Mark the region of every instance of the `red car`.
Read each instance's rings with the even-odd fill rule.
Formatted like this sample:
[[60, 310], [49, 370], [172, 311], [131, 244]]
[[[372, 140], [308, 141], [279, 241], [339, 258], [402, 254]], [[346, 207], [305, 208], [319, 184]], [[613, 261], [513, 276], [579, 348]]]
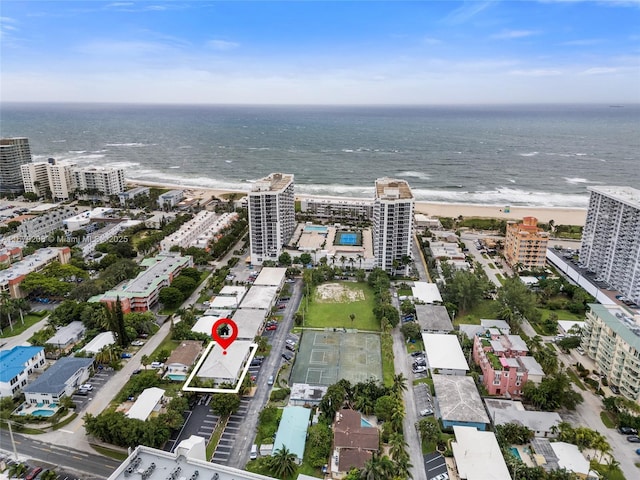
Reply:
[[270, 325], [266, 327], [266, 330], [275, 330], [277, 329], [277, 325]]
[[35, 467], [34, 469], [29, 472], [25, 478], [25, 480], [34, 480], [36, 477], [43, 469], [42, 467]]

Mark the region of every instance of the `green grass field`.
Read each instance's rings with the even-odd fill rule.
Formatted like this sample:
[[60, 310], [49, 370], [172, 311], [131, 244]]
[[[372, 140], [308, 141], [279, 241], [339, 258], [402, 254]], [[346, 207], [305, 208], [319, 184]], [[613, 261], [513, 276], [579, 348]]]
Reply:
[[4, 328], [0, 338], [6, 338], [18, 335], [36, 323], [42, 320], [50, 312], [46, 311], [39, 311], [24, 315], [24, 325], [21, 321], [20, 316], [16, 314], [12, 317], [13, 325], [13, 330], [8, 325]]
[[[307, 312], [304, 319], [304, 327], [310, 327], [322, 328], [329, 327], [355, 329], [367, 331], [380, 331], [380, 326], [373, 313], [374, 303], [374, 295], [372, 289], [367, 285], [362, 283], [344, 282], [338, 282], [345, 289], [363, 292], [365, 299], [356, 301], [339, 301], [337, 302], [317, 301], [315, 291], [312, 294], [313, 301], [309, 301]], [[306, 307], [306, 300], [302, 300], [301, 311]], [[350, 318], [351, 313], [355, 315], [353, 322]]]
[[500, 308], [498, 302], [494, 300], [483, 300], [475, 305], [474, 308], [462, 315], [457, 315], [454, 321], [454, 325], [465, 324], [474, 324], [479, 325], [481, 319], [495, 319]]

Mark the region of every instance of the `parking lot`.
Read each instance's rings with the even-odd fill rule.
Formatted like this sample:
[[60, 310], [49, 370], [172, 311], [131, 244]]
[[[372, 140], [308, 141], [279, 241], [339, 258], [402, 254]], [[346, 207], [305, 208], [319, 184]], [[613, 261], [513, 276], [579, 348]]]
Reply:
[[188, 438], [192, 435], [196, 435], [203, 438], [208, 442], [219, 421], [219, 416], [212, 413], [209, 404], [212, 395], [204, 395], [194, 407], [185, 413], [185, 423], [182, 429], [178, 432], [174, 432], [169, 442], [165, 445], [164, 450], [169, 451], [173, 451], [178, 444], [183, 440]]
[[434, 410], [433, 405], [433, 401], [430, 390], [429, 386], [425, 383], [422, 383], [415, 385], [413, 390], [416, 407], [416, 409], [421, 416], [428, 416], [433, 414]]
[[84, 409], [87, 405], [98, 393], [105, 384], [115, 373], [112, 369], [102, 368], [104, 369], [98, 369], [94, 375], [85, 382], [92, 385], [93, 389], [86, 395], [79, 395], [76, 390], [72, 396], [72, 399], [76, 405], [77, 410], [80, 411]]
[[212, 461], [216, 463], [226, 464], [229, 462], [230, 456], [242, 423], [243, 423], [249, 407], [250, 399], [251, 398], [243, 397], [237, 412], [230, 416], [220, 440], [212, 458]]

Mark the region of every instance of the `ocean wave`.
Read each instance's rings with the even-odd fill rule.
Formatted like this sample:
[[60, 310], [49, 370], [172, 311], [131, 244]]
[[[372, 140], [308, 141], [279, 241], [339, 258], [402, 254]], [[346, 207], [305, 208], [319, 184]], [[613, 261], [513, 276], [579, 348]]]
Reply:
[[521, 156], [526, 157], [531, 157], [535, 156], [539, 154], [539, 152], [535, 151], [534, 152], [522, 153], [518, 154]]
[[404, 171], [399, 173], [396, 175], [400, 177], [417, 178], [423, 180], [430, 180], [432, 177], [428, 174], [423, 172], [413, 171]]
[[141, 147], [152, 146], [156, 144], [148, 144], [136, 142], [132, 142], [128, 143], [105, 143], [104, 146], [111, 147]]
[[65, 143], [66, 141], [66, 139], [59, 139], [57, 140], [53, 140], [50, 142], [55, 143]]
[[576, 177], [572, 178], [566, 177], [562, 177], [566, 182], [566, 183], [574, 185], [578, 184], [593, 183], [595, 182], [590, 182], [588, 179]]

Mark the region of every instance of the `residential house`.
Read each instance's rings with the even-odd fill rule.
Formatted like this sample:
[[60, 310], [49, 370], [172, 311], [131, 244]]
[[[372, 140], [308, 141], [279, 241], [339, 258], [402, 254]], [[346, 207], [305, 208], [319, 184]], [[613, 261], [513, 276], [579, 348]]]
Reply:
[[64, 396], [71, 396], [78, 386], [86, 382], [90, 375], [93, 365], [93, 358], [67, 357], [63, 357], [58, 360], [33, 382], [24, 389], [25, 399], [26, 403], [35, 404], [42, 403], [46, 404], [59, 403]]
[[347, 409], [342, 409], [337, 412], [333, 426], [334, 436], [333, 454], [330, 469], [334, 478], [342, 478], [353, 468], [363, 468], [365, 464], [379, 448], [379, 428], [365, 424], [359, 412]]
[[279, 450], [285, 448], [295, 456], [295, 460], [297, 464], [301, 464], [303, 459], [305, 447], [308, 426], [311, 413], [311, 409], [300, 406], [286, 406], [283, 411], [274, 442], [273, 451], [275, 453]]
[[174, 350], [165, 363], [167, 369], [165, 376], [172, 380], [183, 381], [187, 378], [187, 374], [202, 351], [202, 342], [197, 340], [183, 340]]
[[4, 350], [0, 351], [0, 398], [16, 396], [27, 384], [29, 380], [29, 376], [35, 371], [43, 368], [45, 363], [44, 348], [35, 346], [17, 346], [9, 350]]
[[134, 403], [127, 412], [126, 415], [128, 418], [146, 421], [153, 412], [159, 412], [163, 405], [165, 390], [155, 387], [151, 387], [142, 391]]

